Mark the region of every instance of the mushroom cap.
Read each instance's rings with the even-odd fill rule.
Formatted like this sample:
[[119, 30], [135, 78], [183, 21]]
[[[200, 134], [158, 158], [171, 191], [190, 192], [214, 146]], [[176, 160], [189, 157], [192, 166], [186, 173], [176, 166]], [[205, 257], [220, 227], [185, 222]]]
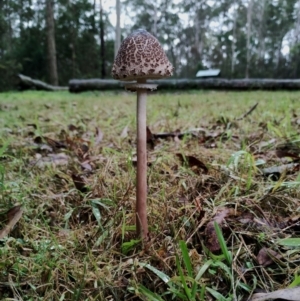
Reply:
[[157, 79], [171, 76], [174, 68], [168, 59], [162, 47], [157, 39], [145, 30], [139, 29], [132, 33], [122, 42], [114, 62], [112, 70], [112, 75], [114, 79], [125, 81], [129, 81], [141, 79]]

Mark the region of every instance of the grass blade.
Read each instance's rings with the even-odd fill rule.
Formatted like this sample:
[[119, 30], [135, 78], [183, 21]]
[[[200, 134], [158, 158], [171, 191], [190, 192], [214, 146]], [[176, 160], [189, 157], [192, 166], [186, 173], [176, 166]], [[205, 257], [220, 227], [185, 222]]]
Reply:
[[219, 241], [222, 252], [225, 257], [226, 260], [229, 265], [233, 264], [232, 263], [232, 258], [231, 254], [228, 250], [225, 240], [223, 236], [222, 231], [218, 224], [219, 223], [214, 222], [214, 225], [218, 240]]
[[300, 246], [300, 238], [284, 238], [286, 239], [282, 239], [278, 240], [278, 243], [283, 246], [288, 247], [292, 247], [299, 248]]
[[212, 265], [210, 264], [213, 264], [213, 260], [211, 259], [206, 262], [204, 264], [199, 271], [196, 277], [195, 276], [195, 281], [199, 281], [208, 268]]
[[189, 276], [192, 277], [193, 277], [193, 271], [192, 266], [189, 255], [187, 246], [185, 241], [180, 241], [179, 243], [181, 251], [182, 251], [183, 260]]
[[150, 270], [155, 274], [163, 281], [166, 283], [168, 283], [170, 281], [170, 277], [164, 273], [160, 271], [154, 267], [149, 264], [144, 263], [140, 263], [138, 264], [142, 267], [145, 267]]
[[212, 289], [208, 287], [206, 287], [206, 289], [216, 300], [221, 301], [228, 301], [225, 297], [213, 289]]
[[180, 278], [185, 292], [187, 297], [188, 297], [188, 300], [191, 300], [191, 292], [188, 286], [182, 270], [179, 259], [178, 255], [176, 255], [176, 263], [177, 269], [179, 273]]
[[163, 301], [163, 300], [158, 294], [154, 293], [144, 286], [143, 285], [139, 285], [138, 287], [138, 291], [140, 295], [141, 294], [145, 297], [147, 298], [144, 300], [151, 301]]

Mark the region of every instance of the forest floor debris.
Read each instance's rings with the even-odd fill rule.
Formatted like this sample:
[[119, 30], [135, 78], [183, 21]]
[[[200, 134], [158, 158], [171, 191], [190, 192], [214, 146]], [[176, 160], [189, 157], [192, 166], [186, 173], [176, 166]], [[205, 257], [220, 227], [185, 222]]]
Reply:
[[299, 207], [300, 189], [299, 163], [300, 153], [300, 92], [254, 92], [240, 93], [191, 91], [184, 93], [156, 93], [149, 96], [148, 107], [148, 204], [150, 240], [143, 244], [135, 237], [135, 170], [136, 154], [135, 101], [132, 94], [111, 92], [74, 95], [64, 92], [47, 93], [43, 92], [1, 93], [0, 99], [0, 127], [0, 300], [20, 297], [24, 300], [206, 300], [246, 300], [256, 293], [253, 300], [282, 295], [287, 290], [300, 284], [299, 268], [300, 211]]

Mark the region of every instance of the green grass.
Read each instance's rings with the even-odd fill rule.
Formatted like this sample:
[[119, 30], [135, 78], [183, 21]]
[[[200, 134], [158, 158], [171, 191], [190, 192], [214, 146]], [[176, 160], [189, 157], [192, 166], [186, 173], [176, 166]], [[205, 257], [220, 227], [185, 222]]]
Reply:
[[[178, 129], [183, 132], [195, 128], [204, 128], [197, 132], [198, 137], [187, 136], [178, 142], [172, 139], [156, 140], [154, 149], [149, 147], [148, 158], [151, 163], [148, 172], [148, 214], [152, 240], [147, 244], [142, 244], [135, 238], [135, 168], [132, 160], [135, 155], [135, 122], [136, 98], [135, 94], [113, 92], [80, 94], [35, 92], [0, 93], [0, 232], [8, 222], [6, 212], [17, 204], [22, 205], [23, 214], [11, 233], [0, 241], [0, 300], [171, 300], [208, 300], [208, 296], [213, 296], [219, 300], [240, 300], [247, 297], [258, 287], [269, 291], [290, 286], [299, 274], [299, 248], [280, 243], [285, 238], [299, 239], [299, 166], [282, 173], [276, 181], [262, 175], [262, 168], [291, 163], [294, 156], [300, 156], [300, 92], [252, 92], [242, 93], [189, 91], [189, 93], [156, 93], [149, 96], [147, 105], [148, 125], [153, 133], [172, 132]], [[263, 247], [273, 250], [280, 256], [267, 266], [259, 265], [257, 256]], [[180, 163], [177, 153], [197, 158], [207, 166], [209, 170], [205, 175], [200, 167]], [[86, 189], [80, 192], [74, 185], [73, 176], [81, 176]], [[248, 111], [257, 101], [259, 106], [243, 120], [236, 120]], [[103, 139], [97, 144], [96, 128], [103, 132]], [[120, 137], [125, 127], [129, 127], [127, 137]], [[66, 148], [59, 148], [58, 141], [65, 144]], [[220, 246], [217, 251], [211, 252], [216, 244]], [[284, 155], [278, 155], [278, 150], [285, 150]]]

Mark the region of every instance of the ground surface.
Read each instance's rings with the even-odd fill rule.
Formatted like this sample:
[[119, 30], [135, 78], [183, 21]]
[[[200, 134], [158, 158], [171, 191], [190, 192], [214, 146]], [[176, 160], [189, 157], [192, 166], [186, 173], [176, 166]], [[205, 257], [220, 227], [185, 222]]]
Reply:
[[[190, 93], [154, 94], [149, 97], [148, 112], [148, 149], [148, 206], [151, 241], [143, 244], [135, 238], [135, 95], [124, 93], [91, 93], [81, 94], [32, 92], [0, 94], [0, 300], [164, 300], [246, 300], [256, 288], [271, 291], [297, 284], [299, 268], [299, 253], [298, 242], [284, 239], [300, 237], [299, 174], [300, 134], [300, 93], [276, 92], [258, 92], [238, 93], [190, 91]], [[257, 102], [257, 107], [250, 111]]]

